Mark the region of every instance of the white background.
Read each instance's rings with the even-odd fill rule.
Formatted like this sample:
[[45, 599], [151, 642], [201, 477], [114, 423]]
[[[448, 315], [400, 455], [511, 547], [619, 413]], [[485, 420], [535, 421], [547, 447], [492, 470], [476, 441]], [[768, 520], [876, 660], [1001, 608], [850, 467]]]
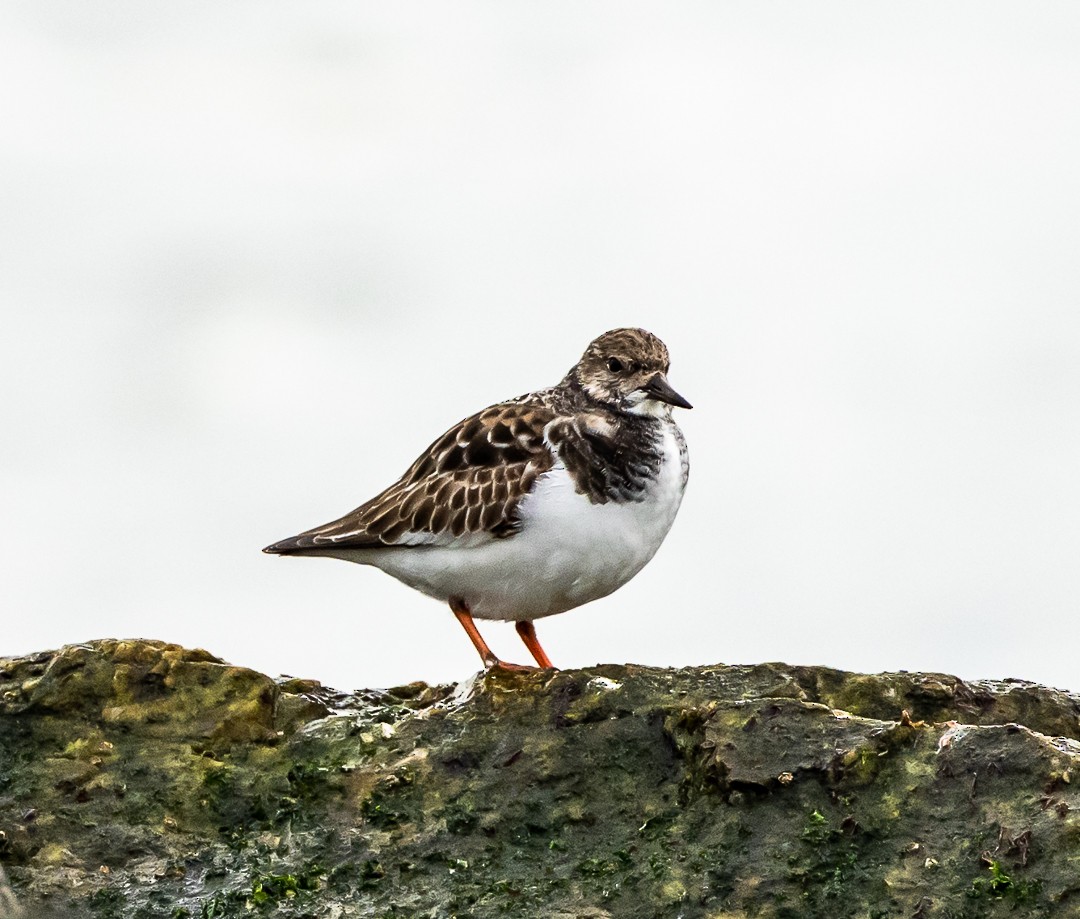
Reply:
[[[549, 654], [562, 667], [629, 661], [657, 665], [778, 660], [862, 670], [941, 670], [969, 677], [1022, 677], [1080, 690], [1080, 7], [1067, 3], [355, 3], [16, 1], [0, 7], [0, 566], [0, 654], [20, 654], [96, 637], [145, 636], [204, 647], [240, 665], [318, 678], [342, 688], [465, 678], [480, 662], [449, 612], [376, 571], [335, 561], [265, 557], [260, 547], [345, 513], [390, 483], [444, 428], [489, 403], [558, 381], [593, 336], [618, 325], [642, 325], [664, 338], [673, 354], [672, 384], [696, 405], [680, 415], [691, 449], [691, 484], [680, 516], [653, 564], [614, 596], [538, 625]], [[527, 660], [510, 625], [482, 624], [497, 653]]]

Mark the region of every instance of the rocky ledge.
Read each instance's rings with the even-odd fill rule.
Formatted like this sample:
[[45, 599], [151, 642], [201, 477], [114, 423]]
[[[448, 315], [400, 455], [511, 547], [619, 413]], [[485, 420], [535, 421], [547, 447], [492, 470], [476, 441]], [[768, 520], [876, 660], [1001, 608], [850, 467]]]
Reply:
[[207, 653], [160, 642], [104, 640], [16, 659], [0, 659], [0, 855], [11, 889], [0, 889], [0, 915], [160, 919], [268, 916], [343, 919], [350, 917], [787, 917], [957, 919], [991, 916], [1080, 917], [1080, 697], [1025, 682], [965, 682], [943, 674], [860, 674], [778, 664], [661, 669], [626, 665], [563, 672], [489, 673], [457, 686], [412, 685], [345, 695], [304, 680], [279, 680], [228, 664]]

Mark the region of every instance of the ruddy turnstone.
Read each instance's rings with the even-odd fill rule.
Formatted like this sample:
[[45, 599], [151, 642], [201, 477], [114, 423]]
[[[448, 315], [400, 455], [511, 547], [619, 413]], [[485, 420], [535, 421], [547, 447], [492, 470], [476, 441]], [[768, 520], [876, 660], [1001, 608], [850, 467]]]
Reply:
[[559, 385], [498, 403], [458, 423], [435, 441], [392, 486], [343, 517], [267, 547], [264, 552], [282, 555], [326, 556], [377, 567], [418, 591], [448, 603], [487, 666], [517, 667], [500, 662], [481, 636], [473, 619], [511, 620], [539, 667], [553, 667], [536, 636], [533, 620], [565, 611], [610, 594], [631, 579], [654, 556], [676, 517], [688, 478], [688, 455], [684, 437], [672, 417], [672, 406], [692, 408], [668, 383], [669, 356], [664, 342], [645, 330], [623, 327], [597, 337]]

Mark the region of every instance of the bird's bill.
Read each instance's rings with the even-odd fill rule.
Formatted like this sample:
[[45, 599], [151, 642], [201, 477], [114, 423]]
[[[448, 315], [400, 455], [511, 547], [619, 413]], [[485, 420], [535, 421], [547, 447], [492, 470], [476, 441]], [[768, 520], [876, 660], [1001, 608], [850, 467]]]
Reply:
[[649, 397], [674, 406], [689, 409], [693, 407], [689, 402], [672, 388], [663, 373], [659, 373], [654, 376], [642, 387], [642, 391]]

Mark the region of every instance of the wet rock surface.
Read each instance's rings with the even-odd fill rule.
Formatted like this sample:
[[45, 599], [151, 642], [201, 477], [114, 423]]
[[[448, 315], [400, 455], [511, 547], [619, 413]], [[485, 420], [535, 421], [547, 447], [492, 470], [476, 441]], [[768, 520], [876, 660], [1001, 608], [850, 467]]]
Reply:
[[[173, 919], [268, 915], [338, 919], [399, 916], [644, 917], [892, 917], [970, 919], [986, 916], [1080, 916], [1080, 697], [1022, 681], [966, 682], [942, 674], [861, 674], [776, 664], [669, 669], [607, 665], [580, 671], [486, 674], [455, 687], [415, 684], [384, 691], [338, 693], [310, 680], [277, 680], [174, 644], [134, 641], [100, 641], [0, 662], [0, 860], [22, 911], [30, 917]], [[0, 914], [16, 910], [0, 890]]]

